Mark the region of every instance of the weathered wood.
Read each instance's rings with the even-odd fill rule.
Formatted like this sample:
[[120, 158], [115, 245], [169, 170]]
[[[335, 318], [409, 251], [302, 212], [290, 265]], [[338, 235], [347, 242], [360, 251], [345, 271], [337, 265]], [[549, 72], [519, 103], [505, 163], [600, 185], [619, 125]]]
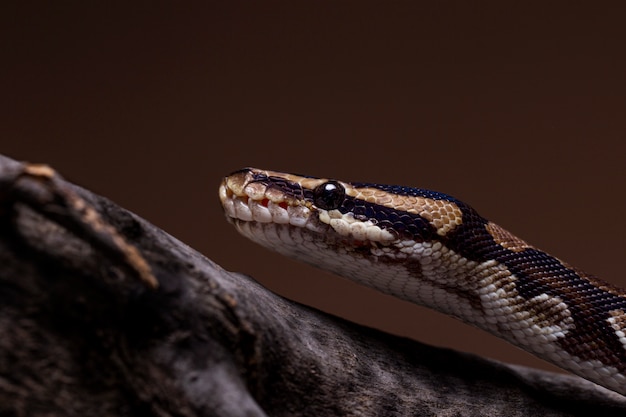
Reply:
[[626, 399], [579, 378], [502, 364], [467, 354], [436, 348], [353, 324], [275, 295], [247, 276], [230, 273], [147, 222], [102, 198], [68, 183], [44, 167], [21, 164], [0, 155], [0, 415], [15, 416], [154, 416], [501, 416], [626, 415]]

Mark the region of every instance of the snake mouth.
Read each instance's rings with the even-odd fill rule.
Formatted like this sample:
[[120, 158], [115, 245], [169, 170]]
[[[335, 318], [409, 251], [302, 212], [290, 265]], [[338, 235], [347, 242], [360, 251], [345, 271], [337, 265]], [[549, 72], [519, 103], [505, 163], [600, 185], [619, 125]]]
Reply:
[[300, 201], [289, 198], [279, 190], [269, 187], [265, 184], [251, 178], [248, 171], [243, 170], [226, 177], [222, 182], [219, 189], [219, 195], [222, 206], [227, 217], [232, 220], [248, 222], [283, 224], [289, 224], [299, 227], [305, 227], [310, 224], [312, 210]]
[[220, 186], [219, 193], [221, 203], [228, 221], [234, 225], [238, 232], [263, 246], [270, 247], [277, 251], [313, 264], [318, 264], [320, 260], [313, 260], [309, 258], [311, 253], [326, 251], [330, 254], [349, 249], [365, 253], [369, 253], [372, 247], [378, 247], [376, 243], [364, 237], [359, 238], [339, 233], [329, 224], [320, 220], [320, 213], [313, 207], [308, 207], [298, 200], [292, 201], [287, 198], [282, 198], [278, 193], [263, 193], [250, 191], [250, 186], [260, 188], [259, 183], [249, 182], [242, 186], [238, 184], [232, 184], [233, 179], [226, 177]]
[[[345, 247], [368, 248], [382, 245], [386, 246], [397, 240], [397, 235], [394, 231], [381, 228], [374, 220], [358, 218], [351, 212], [342, 212], [334, 207], [320, 208], [314, 203], [315, 189], [321, 184], [329, 184], [327, 180], [318, 180], [302, 177], [296, 179], [279, 177], [272, 171], [263, 171], [247, 168], [230, 174], [222, 180], [219, 190], [220, 199], [227, 218], [235, 224], [252, 223], [264, 224], [263, 228], [281, 226], [294, 226], [306, 234], [311, 233], [322, 235], [318, 240], [324, 240], [333, 244], [338, 242]], [[308, 192], [312, 195], [308, 198], [303, 196]]]

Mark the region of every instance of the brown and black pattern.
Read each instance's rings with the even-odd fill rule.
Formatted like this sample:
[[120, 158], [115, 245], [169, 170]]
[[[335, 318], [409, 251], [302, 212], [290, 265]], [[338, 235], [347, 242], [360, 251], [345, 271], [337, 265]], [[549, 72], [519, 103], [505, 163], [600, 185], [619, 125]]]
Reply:
[[[623, 334], [626, 329], [626, 295], [624, 291], [572, 267], [523, 241], [497, 225], [486, 220], [467, 204], [445, 194], [417, 188], [364, 183], [341, 183], [333, 181], [334, 185], [348, 189], [334, 209], [363, 221], [368, 221], [389, 232], [398, 239], [419, 243], [439, 241], [446, 247], [470, 261], [480, 264], [494, 261], [505, 268], [515, 278], [509, 281], [518, 296], [525, 300], [524, 307], [539, 323], [558, 324], [567, 316], [572, 321], [563, 337], [558, 337], [555, 342], [567, 354], [581, 362], [601, 363], [608, 368], [607, 374], [618, 372], [622, 379], [626, 373], [626, 346], [621, 342], [626, 340]], [[260, 182], [266, 187], [269, 196], [275, 191], [292, 204], [309, 206], [315, 215], [316, 190], [329, 180], [248, 169], [234, 174], [249, 179], [248, 183]], [[608, 381], [589, 375], [590, 379], [625, 394], [626, 388], [614, 380]], [[464, 292], [462, 298], [473, 299], [475, 309], [481, 300]], [[372, 256], [366, 250], [362, 256]], [[541, 302], [547, 296], [549, 301]]]
[[[489, 222], [466, 204], [446, 194], [417, 188], [364, 183], [349, 183], [356, 189], [377, 189], [396, 195], [421, 197], [449, 202], [457, 206], [462, 211], [463, 223], [444, 236], [439, 236], [436, 229], [428, 219], [416, 214], [398, 211], [397, 209], [347, 196], [338, 210], [343, 213], [352, 213], [356, 219], [374, 219], [379, 227], [390, 231], [402, 239], [410, 239], [420, 242], [440, 240], [445, 246], [470, 260], [481, 263], [492, 259], [506, 266], [516, 278], [516, 290], [521, 297], [528, 300], [543, 294], [561, 299], [568, 307], [576, 326], [567, 337], [559, 339], [558, 343], [569, 353], [584, 360], [598, 360], [617, 369], [622, 372], [626, 371], [626, 352], [609, 320], [615, 311], [626, 311], [626, 297], [610, 285], [563, 264], [560, 260], [528, 245], [523, 241], [493, 223]], [[270, 188], [277, 188], [291, 198], [313, 202], [313, 189], [304, 188], [301, 184], [281, 177], [255, 173], [255, 181], [262, 181]]]
[[471, 260], [479, 262], [494, 260], [506, 266], [516, 278], [516, 288], [519, 295], [527, 300], [543, 294], [561, 299], [568, 307], [574, 321], [575, 328], [569, 332], [567, 336], [558, 340], [563, 349], [570, 354], [584, 360], [598, 360], [623, 372], [626, 371], [626, 351], [608, 320], [614, 311], [626, 309], [626, 298], [615, 290], [608, 292], [609, 284], [597, 285], [600, 281], [566, 266], [559, 260], [535, 248], [527, 248], [521, 251], [513, 251], [498, 244], [486, 228], [487, 221], [473, 211], [467, 210], [465, 214], [463, 224], [445, 237], [446, 245]]
[[[494, 260], [506, 266], [516, 278], [516, 290], [521, 297], [528, 300], [543, 294], [560, 299], [567, 305], [574, 321], [575, 328], [565, 337], [558, 340], [562, 348], [570, 354], [583, 360], [598, 360], [622, 372], [626, 371], [626, 351], [609, 320], [615, 311], [626, 311], [626, 298], [617, 288], [565, 265], [559, 260], [544, 252], [527, 245], [520, 239], [483, 218], [469, 206], [447, 195], [426, 190], [407, 187], [384, 186], [368, 184], [351, 184], [356, 187], [377, 187], [389, 192], [404, 195], [417, 195], [435, 199], [444, 199], [457, 205], [463, 213], [463, 223], [441, 238], [429, 223], [417, 215], [394, 213], [392, 209], [369, 203], [350, 202], [345, 211], [356, 209], [355, 213], [365, 212], [369, 218], [379, 219], [382, 227], [389, 228], [417, 241], [440, 240], [446, 246], [468, 259], [479, 263]], [[495, 230], [498, 234], [489, 233]]]

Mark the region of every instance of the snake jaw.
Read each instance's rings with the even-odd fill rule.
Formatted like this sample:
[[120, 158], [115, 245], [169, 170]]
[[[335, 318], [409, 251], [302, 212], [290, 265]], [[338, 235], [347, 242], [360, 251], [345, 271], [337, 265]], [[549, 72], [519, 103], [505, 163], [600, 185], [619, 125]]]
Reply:
[[[313, 231], [322, 232], [319, 223], [313, 215], [312, 204], [306, 201], [291, 197], [275, 187], [270, 186], [267, 182], [258, 179], [260, 173], [255, 170], [248, 168], [236, 172], [224, 178], [219, 188], [219, 197], [225, 213], [231, 222], [238, 224], [245, 222], [252, 222], [266, 224], [269, 228], [271, 224], [284, 225], [291, 225], [299, 228], [303, 228]], [[266, 178], [271, 175], [271, 171], [263, 171], [261, 175]]]

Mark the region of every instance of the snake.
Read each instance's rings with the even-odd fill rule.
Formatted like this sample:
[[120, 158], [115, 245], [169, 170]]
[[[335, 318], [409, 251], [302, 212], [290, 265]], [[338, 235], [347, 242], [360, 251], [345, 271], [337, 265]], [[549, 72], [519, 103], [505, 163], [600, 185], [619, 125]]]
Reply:
[[242, 235], [267, 248], [326, 270], [392, 296], [437, 310], [495, 335], [524, 350], [563, 369], [618, 393], [626, 396], [626, 291], [581, 270], [535, 247], [481, 216], [469, 205], [447, 194], [415, 187], [344, 181], [246, 167], [224, 177], [219, 187], [219, 196], [226, 217]]

